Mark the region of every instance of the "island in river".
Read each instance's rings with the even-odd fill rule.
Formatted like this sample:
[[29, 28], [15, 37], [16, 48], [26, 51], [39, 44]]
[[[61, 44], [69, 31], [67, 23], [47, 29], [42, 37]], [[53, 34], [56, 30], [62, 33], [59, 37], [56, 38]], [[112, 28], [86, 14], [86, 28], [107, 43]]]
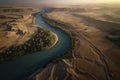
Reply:
[[57, 36], [54, 32], [44, 29], [37, 25], [35, 25], [35, 17], [34, 19], [35, 13], [39, 12], [39, 10], [37, 9], [33, 9], [29, 7], [24, 8], [22, 7], [11, 8], [7, 7], [3, 7], [1, 8], [0, 9], [0, 63], [7, 62], [13, 60], [14, 60], [19, 57], [25, 55], [48, 49], [49, 48], [56, 44], [57, 40], [58, 40]]

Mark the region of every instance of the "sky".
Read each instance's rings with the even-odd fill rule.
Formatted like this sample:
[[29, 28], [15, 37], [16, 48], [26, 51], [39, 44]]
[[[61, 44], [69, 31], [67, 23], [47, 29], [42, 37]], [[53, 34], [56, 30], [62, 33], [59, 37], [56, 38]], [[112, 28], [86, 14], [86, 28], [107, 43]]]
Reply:
[[120, 0], [0, 0], [0, 3], [6, 3], [4, 4], [15, 3], [33, 3], [40, 4], [44, 3], [49, 4], [74, 4], [87, 3], [120, 3]]

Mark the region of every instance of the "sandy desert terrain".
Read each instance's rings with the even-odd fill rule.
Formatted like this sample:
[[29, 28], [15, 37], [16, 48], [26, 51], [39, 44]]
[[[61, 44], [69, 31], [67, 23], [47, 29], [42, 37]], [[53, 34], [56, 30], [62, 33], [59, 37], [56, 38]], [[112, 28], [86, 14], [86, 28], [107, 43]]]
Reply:
[[39, 9], [35, 9], [30, 7], [0, 7], [0, 63], [7, 61], [13, 60], [20, 56], [24, 55], [28, 53], [32, 53], [38, 51], [44, 50], [49, 48], [55, 44], [57, 40], [57, 38], [56, 34], [50, 31], [40, 28], [41, 27], [37, 25], [36, 26], [34, 22], [35, 20], [35, 13], [38, 13], [39, 11]]
[[71, 34], [71, 36], [74, 40], [75, 42], [73, 47], [74, 47], [71, 52], [67, 53], [59, 58], [58, 58], [49, 64], [44, 68], [37, 73], [33, 79], [34, 80], [119, 80], [120, 78], [120, 71], [119, 66], [120, 68], [120, 61], [119, 63], [120, 57], [120, 31], [120, 17], [118, 13], [119, 13], [120, 8], [112, 8], [108, 6], [106, 9], [106, 7], [88, 8], [80, 8], [76, 7], [68, 8], [55, 8], [49, 9], [45, 16], [43, 16], [45, 20], [48, 24], [51, 24], [59, 26], [62, 29]]

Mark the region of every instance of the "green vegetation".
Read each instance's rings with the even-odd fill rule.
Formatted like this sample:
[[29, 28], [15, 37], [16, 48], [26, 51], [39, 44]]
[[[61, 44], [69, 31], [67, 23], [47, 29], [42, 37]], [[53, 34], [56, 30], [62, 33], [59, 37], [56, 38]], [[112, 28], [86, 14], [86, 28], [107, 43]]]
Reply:
[[23, 44], [22, 44], [18, 46], [12, 46], [9, 48], [1, 51], [0, 54], [0, 63], [7, 61], [13, 60], [20, 56], [21, 56], [32, 53], [40, 51], [46, 49], [52, 45], [53, 45], [54, 40], [55, 42], [55, 38], [52, 34], [51, 36], [51, 32], [40, 28], [38, 28], [38, 30], [35, 36]]
[[[62, 22], [57, 20], [51, 19], [45, 14], [42, 15], [42, 16], [45, 22], [49, 24], [50, 25], [54, 26], [54, 27], [58, 26], [56, 27], [59, 28], [63, 30], [64, 31], [69, 34], [67, 30], [64, 30], [70, 28], [72, 25]], [[63, 27], [65, 28], [62, 28]]]
[[[68, 28], [70, 28], [72, 25], [59, 21], [52, 19], [51, 19], [45, 14], [42, 15], [42, 16], [45, 22], [50, 25], [58, 28], [64, 31], [64, 33], [65, 31], [67, 35], [68, 34], [71, 38], [72, 44], [72, 46], [71, 50], [68, 51], [59, 57], [53, 60], [54, 63], [58, 63], [59, 62], [63, 60], [61, 59], [66, 59], [74, 57], [71, 55], [73, 55], [73, 51], [76, 43], [77, 38], [76, 40], [75, 35], [72, 31], [68, 30]], [[66, 29], [66, 28], [67, 28], [67, 29]]]

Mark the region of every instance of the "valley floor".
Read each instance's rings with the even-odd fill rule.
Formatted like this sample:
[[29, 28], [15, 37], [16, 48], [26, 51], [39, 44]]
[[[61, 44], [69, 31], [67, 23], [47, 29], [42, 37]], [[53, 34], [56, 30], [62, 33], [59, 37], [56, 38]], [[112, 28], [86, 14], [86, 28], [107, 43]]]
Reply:
[[[120, 57], [120, 46], [117, 45], [112, 42], [105, 37], [108, 36], [110, 31], [111, 31], [117, 27], [117, 30], [120, 30], [120, 24], [116, 24], [119, 26], [114, 27], [114, 23], [109, 29], [110, 25], [108, 22], [102, 22], [102, 24], [94, 22], [90, 22], [90, 24], [94, 24], [95, 25], [90, 25], [83, 22], [82, 19], [82, 18], [71, 14], [66, 11], [53, 10], [53, 11], [47, 13], [47, 18], [48, 18], [54, 21], [57, 21], [58, 23], [54, 23], [54, 24], [58, 25], [63, 29], [71, 34], [72, 32], [71, 37], [75, 39], [75, 43], [74, 48], [71, 55], [69, 53], [67, 57], [62, 57], [52, 62], [42, 70], [38, 72], [34, 78], [33, 76], [33, 80], [119, 80], [120, 78], [120, 71], [119, 66], [120, 68], [120, 61], [119, 63]], [[103, 26], [103, 30], [99, 29], [104, 25], [108, 25], [105, 28], [107, 31], [103, 31], [104, 29], [104, 27]], [[62, 27], [59, 23], [60, 22], [64, 22]], [[85, 20], [88, 21], [87, 23], [92, 20]], [[69, 26], [65, 26], [64, 24], [68, 25]], [[49, 21], [47, 22], [51, 22], [53, 21]]]

